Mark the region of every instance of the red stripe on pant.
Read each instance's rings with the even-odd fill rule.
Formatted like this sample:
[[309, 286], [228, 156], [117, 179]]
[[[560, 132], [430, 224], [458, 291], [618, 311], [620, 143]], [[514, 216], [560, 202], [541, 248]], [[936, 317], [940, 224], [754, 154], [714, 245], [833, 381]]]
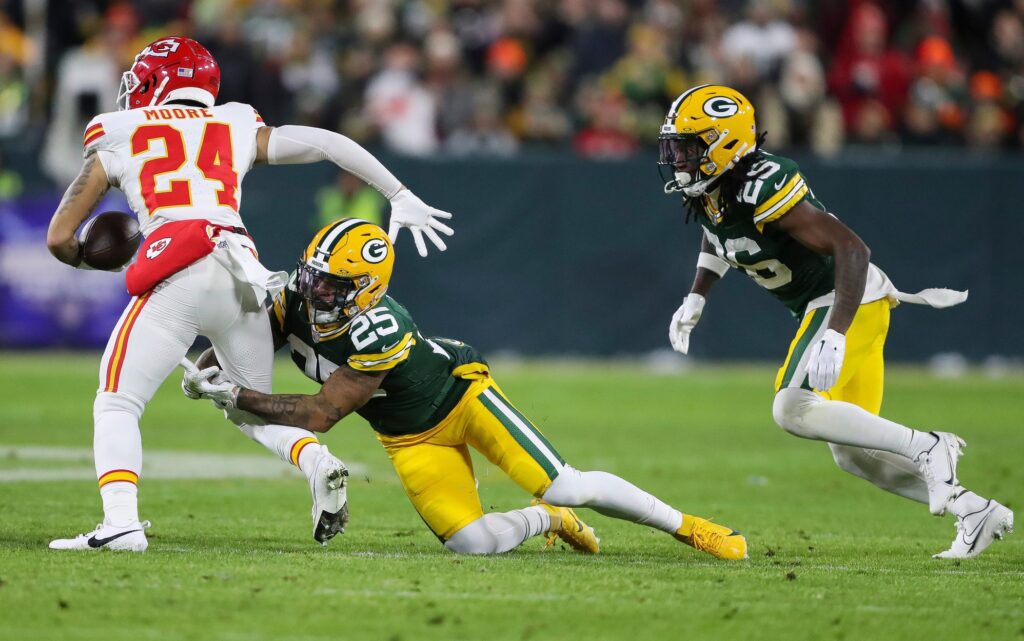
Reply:
[[127, 346], [131, 331], [137, 319], [150, 296], [150, 292], [136, 299], [130, 308], [125, 320], [120, 329], [109, 361], [107, 365], [107, 379], [104, 392], [117, 392], [121, 370], [126, 356]]

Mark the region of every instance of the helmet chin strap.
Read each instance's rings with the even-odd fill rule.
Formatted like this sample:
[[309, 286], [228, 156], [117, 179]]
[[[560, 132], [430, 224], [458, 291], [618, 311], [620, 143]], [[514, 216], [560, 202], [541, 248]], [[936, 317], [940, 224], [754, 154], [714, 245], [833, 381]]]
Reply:
[[160, 97], [169, 80], [170, 80], [170, 76], [165, 75], [163, 79], [160, 84], [154, 92], [153, 97], [151, 104], [153, 105], [157, 105], [161, 104]]

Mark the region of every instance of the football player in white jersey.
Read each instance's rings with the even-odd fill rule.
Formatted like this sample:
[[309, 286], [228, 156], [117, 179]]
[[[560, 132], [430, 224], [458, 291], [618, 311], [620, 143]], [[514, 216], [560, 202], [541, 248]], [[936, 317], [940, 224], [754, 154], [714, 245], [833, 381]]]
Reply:
[[[390, 235], [394, 238], [401, 227], [410, 228], [419, 254], [426, 256], [425, 235], [442, 252], [446, 247], [438, 233], [453, 234], [442, 221], [451, 215], [428, 206], [401, 184], [376, 158], [350, 139], [328, 130], [297, 126], [266, 127], [254, 107], [241, 103], [215, 104], [221, 78], [217, 62], [200, 43], [184, 37], [165, 37], [146, 46], [123, 76], [117, 111], [96, 116], [85, 130], [83, 169], [65, 194], [50, 223], [46, 242], [53, 256], [70, 265], [87, 269], [75, 231], [88, 218], [110, 186], [121, 188], [147, 237], [125, 278], [132, 298], [112, 333], [102, 359], [94, 411], [94, 456], [105, 520], [90, 533], [50, 542], [50, 548], [68, 550], [106, 549], [144, 551], [148, 544], [137, 506], [137, 485], [143, 464], [139, 418], [156, 390], [200, 334], [209, 338], [225, 371], [233, 381], [269, 394], [271, 390], [273, 357], [269, 323], [262, 305], [267, 294], [286, 284], [286, 274], [263, 268], [240, 216], [242, 178], [255, 163], [288, 164], [329, 160], [375, 187], [392, 203]], [[269, 424], [247, 412], [229, 412], [229, 417], [247, 435], [303, 471], [313, 494], [313, 536], [322, 544], [342, 530], [347, 519], [346, 468], [307, 429]]]

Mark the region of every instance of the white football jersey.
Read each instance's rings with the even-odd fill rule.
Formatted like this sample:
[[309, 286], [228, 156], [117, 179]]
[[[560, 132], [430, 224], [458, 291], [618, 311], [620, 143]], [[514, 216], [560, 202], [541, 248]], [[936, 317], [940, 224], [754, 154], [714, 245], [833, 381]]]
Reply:
[[175, 105], [141, 108], [102, 114], [91, 120], [84, 134], [85, 155], [97, 153], [111, 184], [121, 189], [139, 220], [142, 233], [146, 236], [165, 222], [192, 219], [206, 219], [216, 224], [243, 227], [239, 213], [242, 180], [253, 164], [256, 152], [256, 130], [264, 126], [263, 120], [252, 106], [240, 103], [228, 103], [208, 108]]

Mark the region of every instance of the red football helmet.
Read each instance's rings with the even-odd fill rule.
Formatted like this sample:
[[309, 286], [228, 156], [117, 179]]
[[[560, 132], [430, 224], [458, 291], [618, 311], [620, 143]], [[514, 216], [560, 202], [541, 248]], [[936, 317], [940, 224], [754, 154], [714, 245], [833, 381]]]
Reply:
[[147, 46], [136, 56], [132, 68], [123, 74], [117, 101], [120, 110], [159, 105], [173, 99], [194, 100], [208, 106], [214, 105], [220, 86], [220, 71], [217, 62], [205, 47], [190, 38], [172, 36], [156, 40]]

